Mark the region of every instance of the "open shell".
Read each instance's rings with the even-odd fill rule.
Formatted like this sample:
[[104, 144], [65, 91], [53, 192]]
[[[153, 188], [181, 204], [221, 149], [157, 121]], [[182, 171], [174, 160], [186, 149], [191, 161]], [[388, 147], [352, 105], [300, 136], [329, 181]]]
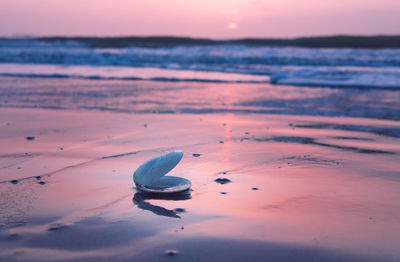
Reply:
[[146, 192], [157, 193], [175, 193], [185, 191], [189, 189], [192, 185], [190, 181], [186, 179], [180, 177], [172, 176], [164, 176], [169, 172], [179, 163], [183, 156], [183, 151], [173, 151], [161, 155], [149, 160], [143, 164], [135, 171], [133, 175], [133, 179], [138, 189]]

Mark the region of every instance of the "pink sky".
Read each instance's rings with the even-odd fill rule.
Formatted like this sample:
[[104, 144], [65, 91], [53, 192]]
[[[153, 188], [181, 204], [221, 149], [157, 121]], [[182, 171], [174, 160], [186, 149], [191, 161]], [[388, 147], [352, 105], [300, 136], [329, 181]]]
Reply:
[[220, 38], [258, 37], [286, 37], [339, 34], [357, 34], [361, 35], [382, 34], [400, 34], [400, 0], [394, 0], [244, 0], [1, 0], [0, 15], [0, 35], [4, 36], [19, 35], [79, 35], [102, 36], [125, 35], [169, 35]]

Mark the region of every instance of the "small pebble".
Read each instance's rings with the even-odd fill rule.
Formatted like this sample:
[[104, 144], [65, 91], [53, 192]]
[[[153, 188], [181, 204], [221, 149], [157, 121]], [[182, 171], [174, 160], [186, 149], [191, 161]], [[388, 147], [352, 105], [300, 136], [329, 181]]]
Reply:
[[43, 177], [40, 176], [35, 176], [36, 179], [39, 180]]
[[226, 175], [227, 173], [227, 171], [222, 171], [224, 172], [220, 172], [219, 174]]
[[20, 182], [17, 180], [11, 180], [10, 182], [13, 184], [18, 184]]
[[228, 193], [226, 192], [220, 192], [220, 194], [226, 195]]
[[250, 135], [250, 132], [245, 132], [245, 135]]
[[174, 256], [178, 254], [178, 251], [173, 249], [169, 249], [171, 250], [167, 250], [164, 252], [166, 256]]
[[64, 148], [62, 147], [60, 147], [59, 150], [64, 150]]
[[218, 142], [221, 144], [223, 144], [225, 142], [221, 140], [221, 141]]
[[17, 167], [17, 169], [22, 169], [22, 167]]
[[222, 184], [230, 183], [232, 181], [226, 178], [218, 178], [214, 180], [216, 182]]
[[226, 126], [228, 124], [224, 123], [223, 122], [223, 126]]
[[200, 157], [200, 154], [196, 153], [192, 154], [193, 157]]
[[144, 124], [145, 129], [148, 125], [146, 124]]
[[259, 188], [255, 187], [253, 187], [252, 190], [259, 190]]
[[56, 231], [64, 229], [65, 229], [69, 226], [62, 224], [53, 224], [52, 226], [47, 229], [50, 231]]
[[43, 185], [47, 183], [43, 181], [41, 181], [37, 183], [40, 185]]
[[26, 140], [31, 140], [29, 141], [34, 140], [35, 140], [35, 137], [33, 136], [28, 136], [27, 135]]

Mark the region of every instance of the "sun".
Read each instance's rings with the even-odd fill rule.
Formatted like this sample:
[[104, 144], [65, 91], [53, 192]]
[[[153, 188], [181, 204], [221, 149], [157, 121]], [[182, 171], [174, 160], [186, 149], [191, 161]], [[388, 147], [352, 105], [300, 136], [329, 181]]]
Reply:
[[233, 22], [232, 22], [228, 24], [228, 28], [232, 30], [235, 30], [237, 28], [237, 24]]

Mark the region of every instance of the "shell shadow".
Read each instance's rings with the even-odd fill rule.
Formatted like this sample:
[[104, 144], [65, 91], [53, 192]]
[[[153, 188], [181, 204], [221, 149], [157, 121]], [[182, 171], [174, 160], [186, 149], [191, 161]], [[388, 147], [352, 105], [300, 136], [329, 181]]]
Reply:
[[187, 191], [177, 193], [169, 194], [148, 193], [144, 192], [136, 192], [132, 200], [133, 204], [140, 208], [140, 209], [149, 211], [157, 215], [162, 216], [178, 218], [182, 218], [173, 210], [170, 210], [160, 206], [153, 205], [145, 200], [160, 200], [181, 201], [191, 199], [191, 190], [185, 190]]

